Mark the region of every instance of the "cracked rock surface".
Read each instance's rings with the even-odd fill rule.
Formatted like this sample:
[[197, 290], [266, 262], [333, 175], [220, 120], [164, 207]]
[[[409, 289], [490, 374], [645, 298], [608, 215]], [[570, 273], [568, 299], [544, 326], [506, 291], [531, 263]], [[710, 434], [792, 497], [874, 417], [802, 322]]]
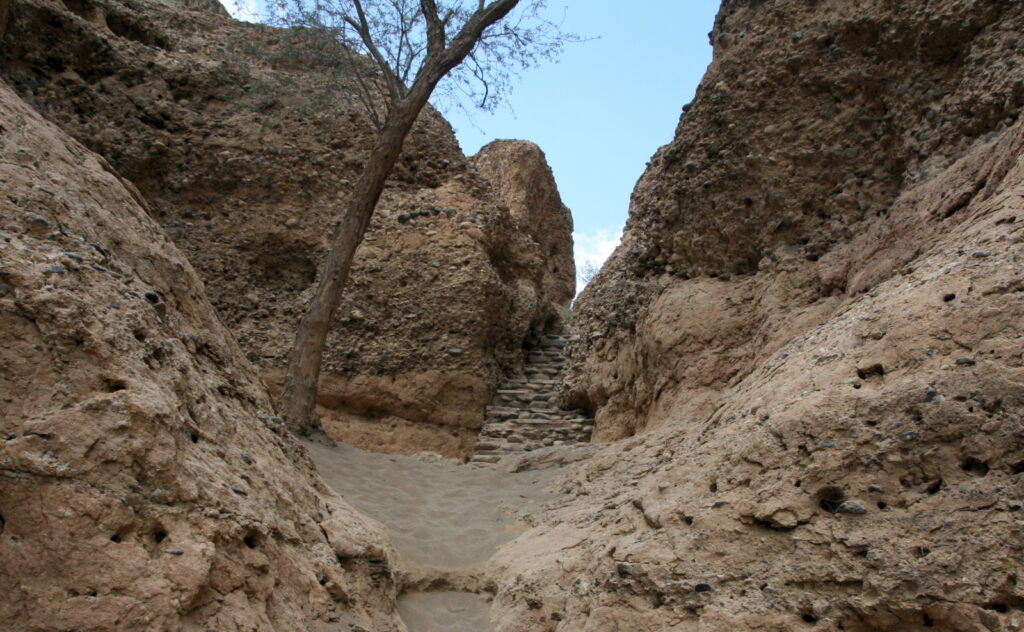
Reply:
[[[296, 34], [228, 19], [215, 0], [161, 3], [144, 0], [12, 0], [9, 30], [0, 48], [0, 73], [23, 99], [73, 137], [103, 157], [144, 195], [156, 220], [197, 270], [218, 313], [273, 390], [280, 382], [296, 324], [311, 297], [338, 218], [375, 140], [375, 128], [352, 97], [353, 89], [323, 58], [304, 64], [295, 48]], [[487, 149], [481, 158], [488, 165], [514, 154], [517, 166], [492, 183], [463, 155], [448, 123], [429, 106], [411, 133], [355, 259], [353, 271], [325, 349], [319, 413], [327, 433], [363, 448], [409, 454], [428, 449], [450, 456], [468, 457], [483, 420], [483, 411], [502, 377], [521, 365], [523, 344], [561, 326], [573, 289], [571, 217], [559, 198], [542, 153], [529, 143], [501, 142]]]
[[0, 628], [7, 630], [285, 630], [316, 622], [344, 631], [352, 624], [375, 630], [400, 630], [394, 607], [395, 585], [389, 569], [395, 553], [381, 524], [360, 515], [322, 483], [303, 447], [290, 437], [272, 411], [265, 388], [206, 299], [199, 276], [151, 218], [137, 190], [114, 173], [107, 162], [44, 121], [6, 86], [0, 83], [0, 330], [0, 595]]
[[1015, 630], [1024, 623], [1024, 593], [1018, 575], [1024, 531], [1024, 331], [1024, 126], [1019, 117], [1024, 101], [1024, 5], [1010, 2], [799, 2], [726, 0], [712, 34], [716, 56], [692, 104], [686, 108], [672, 142], [659, 150], [637, 186], [623, 244], [577, 302], [573, 325], [579, 340], [568, 347], [566, 397], [596, 412], [595, 439], [615, 441], [565, 479], [563, 489], [577, 500], [538, 519], [539, 525], [500, 552], [497, 560], [518, 583], [499, 591], [493, 609], [500, 630], [911, 631]]

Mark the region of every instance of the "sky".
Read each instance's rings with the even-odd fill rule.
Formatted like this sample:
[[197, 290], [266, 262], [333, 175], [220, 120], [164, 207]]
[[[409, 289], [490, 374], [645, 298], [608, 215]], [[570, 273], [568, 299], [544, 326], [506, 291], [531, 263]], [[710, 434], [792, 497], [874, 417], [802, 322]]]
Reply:
[[593, 39], [568, 46], [557, 64], [548, 63], [524, 72], [509, 99], [511, 108], [500, 109], [495, 115], [473, 111], [471, 120], [458, 111], [446, 112], [464, 152], [470, 156], [491, 140], [505, 138], [529, 140], [538, 144], [547, 156], [564, 202], [573, 211], [577, 271], [581, 272], [587, 260], [599, 266], [617, 245], [628, 214], [631, 191], [658, 147], [671, 141], [684, 104], [689, 103], [712, 57], [708, 37], [721, 0], [635, 0], [627, 4], [619, 0], [549, 0], [551, 18], [559, 18], [565, 30]]
[[[505, 105], [493, 114], [475, 110], [468, 115], [456, 109], [445, 110], [464, 152], [470, 156], [493, 139], [521, 139], [535, 142], [546, 152], [563, 200], [574, 215], [577, 270], [581, 272], [587, 262], [599, 266], [617, 245], [628, 214], [630, 194], [654, 152], [672, 139], [683, 105], [690, 102], [712, 56], [708, 36], [721, 0], [576, 0], [548, 0], [548, 15], [565, 29], [588, 40], [567, 46], [558, 63], [548, 62], [523, 72]], [[223, 0], [235, 17], [253, 21], [261, 0]]]

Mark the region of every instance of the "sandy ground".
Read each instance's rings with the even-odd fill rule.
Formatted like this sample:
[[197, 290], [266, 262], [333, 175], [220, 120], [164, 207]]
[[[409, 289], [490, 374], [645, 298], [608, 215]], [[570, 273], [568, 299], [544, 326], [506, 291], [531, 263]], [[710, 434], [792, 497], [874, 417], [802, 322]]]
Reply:
[[493, 629], [490, 624], [489, 617], [490, 607], [483, 597], [473, 594], [453, 592], [440, 592], [436, 593], [408, 593], [399, 598], [399, 611], [410, 632], [446, 632], [454, 630], [469, 632], [489, 632]]
[[[489, 465], [457, 465], [427, 462], [417, 458], [368, 452], [340, 443], [332, 447], [323, 443], [306, 441], [306, 446], [327, 483], [360, 511], [380, 521], [388, 527], [399, 551], [410, 560], [422, 565], [451, 569], [466, 568], [486, 562], [501, 545], [513, 539], [525, 529], [515, 518], [558, 497], [543, 490], [556, 474], [553, 470], [509, 474]], [[463, 593], [409, 593], [399, 599], [400, 612], [411, 632], [483, 632], [491, 629], [488, 623], [489, 605], [480, 596]]]

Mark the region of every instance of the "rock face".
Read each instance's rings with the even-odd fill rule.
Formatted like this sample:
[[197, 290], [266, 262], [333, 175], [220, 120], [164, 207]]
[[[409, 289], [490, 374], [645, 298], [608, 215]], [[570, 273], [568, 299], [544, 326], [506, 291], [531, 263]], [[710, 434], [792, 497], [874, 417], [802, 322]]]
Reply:
[[[863, 269], [869, 229], [894, 223], [893, 208], [900, 195], [935, 178], [977, 144], [1009, 129], [1024, 103], [1017, 25], [1020, 9], [1013, 3], [929, 4], [905, 3], [897, 9], [880, 2], [857, 6], [832, 3], [788, 7], [780, 3], [725, 2], [714, 30], [716, 57], [693, 102], [682, 117], [673, 142], [659, 150], [636, 189], [624, 241], [598, 282], [580, 300], [576, 322], [584, 337], [574, 357], [588, 360], [573, 377], [573, 395], [598, 408], [598, 432], [606, 438], [621, 437], [668, 415], [651, 409], [669, 400], [688, 400], [684, 417], [710, 415], [723, 388], [747, 375], [790, 338], [826, 321], [842, 305], [900, 266], [872, 261], [876, 274]], [[921, 231], [948, 232], [959, 220], [955, 212], [972, 198], [964, 193]], [[656, 344], [671, 353], [634, 353], [644, 344]], [[676, 319], [671, 321], [655, 325], [649, 317]], [[910, 255], [925, 243], [915, 243], [907, 247]]]
[[[212, 10], [190, 11], [146, 2], [15, 0], [12, 26], [0, 50], [2, 73], [30, 104], [106, 159], [151, 201], [153, 213], [198, 271], [218, 312], [272, 387], [278, 383], [298, 318], [308, 301], [338, 215], [373, 143], [374, 131], [366, 116], [349, 98], [351, 87], [330, 60], [301, 58], [291, 45], [298, 35], [225, 19]], [[533, 240], [556, 223], [570, 220], [510, 210], [462, 155], [447, 122], [429, 110], [412, 134], [361, 250], [326, 350], [320, 414], [329, 433], [364, 448], [399, 452], [436, 451], [451, 456], [469, 454], [485, 408], [502, 376], [521, 364], [523, 339], [538, 337], [552, 322], [553, 305], [567, 302], [566, 288], [552, 281], [550, 260], [565, 270], [561, 252], [549, 257], [553, 243]]]
[[205, 297], [199, 276], [151, 218], [138, 191], [115, 174], [109, 164], [46, 122], [0, 82], [0, 328], [4, 333], [0, 356], [0, 628], [6, 630], [203, 630], [306, 629], [304, 625], [353, 623], [376, 630], [400, 630], [394, 611], [393, 550], [381, 525], [361, 517], [322, 483], [306, 454], [272, 414], [266, 390]]
[[566, 318], [565, 310], [576, 294], [576, 275], [572, 240], [573, 224], [571, 212], [562, 202], [554, 177], [543, 152], [536, 144], [527, 141], [499, 140], [486, 145], [472, 160], [482, 176], [494, 185], [502, 199], [508, 206], [518, 225], [523, 227], [537, 244], [545, 264], [541, 291], [548, 301], [550, 330], [554, 330]]
[[580, 298], [574, 322], [582, 341], [571, 346], [567, 397], [597, 413], [597, 437], [618, 442], [598, 454], [564, 485], [578, 499], [552, 512], [501, 554], [506, 578], [494, 605], [503, 630], [843, 630], [847, 631], [1012, 630], [1024, 624], [1024, 590], [1018, 578], [1024, 495], [1024, 250], [1024, 122], [1024, 4], [1009, 2], [801, 2], [726, 0], [712, 35], [717, 53], [694, 102], [685, 110], [673, 142], [659, 150], [635, 191], [624, 243]]

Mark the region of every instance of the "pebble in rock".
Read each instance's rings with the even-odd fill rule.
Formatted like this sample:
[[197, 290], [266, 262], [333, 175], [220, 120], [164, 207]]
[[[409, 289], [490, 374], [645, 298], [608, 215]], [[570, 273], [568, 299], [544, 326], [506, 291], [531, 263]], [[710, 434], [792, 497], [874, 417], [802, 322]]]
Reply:
[[862, 515], [868, 513], [862, 504], [852, 500], [847, 500], [840, 505], [837, 510], [839, 513], [843, 513], [855, 515]]

